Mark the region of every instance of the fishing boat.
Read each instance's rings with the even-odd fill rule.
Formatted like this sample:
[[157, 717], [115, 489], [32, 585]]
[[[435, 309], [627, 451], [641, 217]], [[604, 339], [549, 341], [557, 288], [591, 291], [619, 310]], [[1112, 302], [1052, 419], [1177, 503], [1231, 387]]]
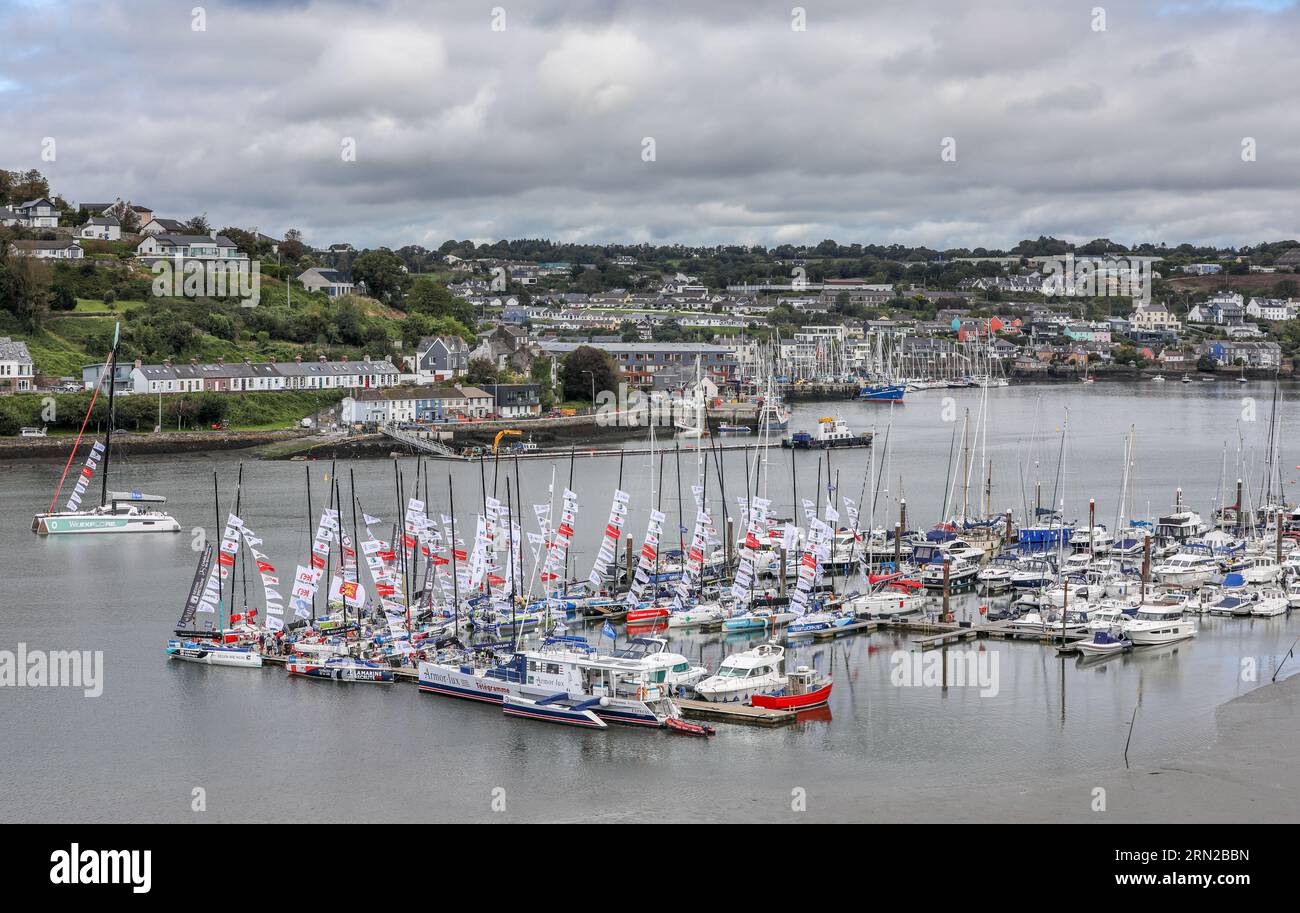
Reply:
[[594, 712], [593, 708], [601, 706], [603, 698], [590, 698], [582, 700], [574, 700], [564, 691], [537, 699], [532, 699], [517, 695], [504, 695], [501, 701], [503, 713], [508, 716], [597, 729], [608, 729], [608, 724]]
[[750, 698], [750, 705], [756, 708], [799, 711], [817, 708], [827, 704], [832, 690], [832, 679], [804, 666], [800, 666], [797, 670], [788, 674], [786, 687], [772, 692], [756, 694]]
[[782, 403], [779, 398], [770, 395], [765, 398], [760, 406], [757, 423], [759, 428], [771, 431], [783, 431], [787, 429], [792, 413], [790, 408]]
[[1096, 631], [1091, 638], [1076, 642], [1074, 646], [1084, 654], [1093, 655], [1110, 655], [1130, 650], [1134, 643], [1122, 636], [1116, 636], [1107, 631]]
[[695, 687], [696, 694], [707, 701], [716, 702], [740, 702], [757, 694], [784, 687], [788, 680], [782, 671], [784, 659], [784, 648], [774, 643], [763, 643], [749, 650], [734, 654], [723, 660], [717, 673], [699, 682]]
[[[63, 510], [55, 512], [54, 508], [62, 489], [63, 477], [48, 512], [34, 514], [31, 529], [38, 535], [127, 533], [154, 532], [181, 532], [180, 523], [159, 508], [166, 498], [137, 491], [124, 492], [108, 490], [111, 463], [116, 369], [121, 330], [117, 324], [105, 373], [100, 374], [100, 387], [108, 379], [107, 423], [104, 442], [94, 441]], [[100, 473], [101, 489], [99, 506], [83, 508], [82, 499], [97, 469]], [[65, 479], [81, 439], [80, 433], [64, 467]], [[83, 424], [83, 429], [91, 414], [99, 392], [98, 386], [93, 393]]]
[[882, 383], [862, 385], [857, 394], [857, 399], [868, 402], [887, 402], [892, 403], [904, 401], [906, 390], [906, 384]]
[[246, 668], [260, 668], [263, 663], [261, 654], [249, 647], [201, 641], [172, 639], [168, 641], [165, 651], [170, 658], [195, 663], [217, 666], [230, 666]]
[[871, 440], [870, 434], [854, 434], [843, 419], [831, 417], [822, 417], [818, 421], [816, 434], [800, 431], [781, 441], [782, 447], [788, 449], [823, 449], [843, 447], [855, 447], [870, 446]]
[[1175, 605], [1169, 606], [1163, 605], [1143, 604], [1124, 627], [1123, 634], [1135, 645], [1156, 645], [1172, 643], [1195, 637], [1198, 632], [1195, 622], [1184, 617], [1182, 606]]
[[393, 683], [396, 677], [392, 668], [372, 661], [345, 657], [332, 657], [322, 662], [315, 662], [304, 659], [295, 659], [286, 663], [286, 671], [292, 675], [346, 682]]

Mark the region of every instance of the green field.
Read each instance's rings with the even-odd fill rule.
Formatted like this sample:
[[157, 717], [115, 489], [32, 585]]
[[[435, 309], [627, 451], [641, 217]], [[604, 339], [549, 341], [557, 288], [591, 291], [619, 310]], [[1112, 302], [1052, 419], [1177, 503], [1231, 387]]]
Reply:
[[[126, 431], [151, 432], [157, 424], [161, 405], [163, 431], [210, 431], [213, 425], [219, 423], [229, 430], [271, 430], [295, 427], [302, 419], [334, 405], [346, 395], [346, 391], [300, 391], [176, 394], [159, 396], [137, 395], [115, 397], [116, 427]], [[54, 394], [54, 413], [51, 419], [46, 409], [49, 395], [32, 393], [0, 398], [0, 436], [15, 435], [24, 426], [47, 427], [51, 435], [74, 432], [79, 428], [92, 397], [91, 392]], [[107, 411], [107, 397], [100, 395], [87, 428], [90, 433], [102, 433]]]

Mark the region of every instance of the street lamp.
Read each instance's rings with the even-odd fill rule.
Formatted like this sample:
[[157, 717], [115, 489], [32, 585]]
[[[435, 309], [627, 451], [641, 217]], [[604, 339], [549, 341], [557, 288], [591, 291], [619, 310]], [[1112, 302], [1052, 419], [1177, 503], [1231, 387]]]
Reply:
[[595, 401], [596, 397], [594, 371], [590, 370], [584, 370], [580, 373], [591, 376], [591, 388], [592, 392], [591, 397], [591, 408], [594, 413], [595, 409]]

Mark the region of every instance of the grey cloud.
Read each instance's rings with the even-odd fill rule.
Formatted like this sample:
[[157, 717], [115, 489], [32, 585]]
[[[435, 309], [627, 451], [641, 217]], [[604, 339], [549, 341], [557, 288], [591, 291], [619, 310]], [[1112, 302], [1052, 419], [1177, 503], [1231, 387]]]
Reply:
[[[0, 72], [0, 165], [45, 169], [58, 191], [76, 200], [126, 195], [179, 218], [205, 210], [214, 222], [303, 229], [313, 241], [393, 245], [540, 235], [559, 239], [766, 243], [822, 239], [997, 247], [1036, 235], [1237, 243], [1294, 235], [1300, 172], [1300, 126], [1285, 100], [1285, 86], [1300, 84], [1298, 11], [1139, 2], [1113, 6], [1104, 34], [1091, 31], [1089, 6], [1012, 2], [806, 2], [807, 32], [790, 31], [790, 4], [548, 2], [472, 4], [415, 2], [208, 2], [206, 33], [190, 32], [189, 3], [51, 1], [0, 6], [0, 30], [12, 52]], [[1259, 143], [1259, 161], [1243, 164], [1238, 153], [1245, 135]], [[58, 161], [39, 162], [41, 137], [58, 140]], [[942, 138], [957, 139], [958, 162], [939, 161]], [[358, 162], [340, 161], [342, 138], [356, 138]], [[488, 27], [493, 5], [506, 9], [506, 32]], [[657, 141], [657, 162], [640, 160], [645, 135]]]

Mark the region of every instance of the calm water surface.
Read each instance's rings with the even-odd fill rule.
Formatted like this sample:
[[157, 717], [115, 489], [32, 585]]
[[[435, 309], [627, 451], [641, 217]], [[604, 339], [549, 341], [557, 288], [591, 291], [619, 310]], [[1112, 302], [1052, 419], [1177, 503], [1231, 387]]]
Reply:
[[[1257, 686], [1239, 675], [1243, 657], [1256, 659], [1264, 682], [1300, 629], [1295, 619], [1202, 619], [1200, 638], [1087, 666], [1033, 643], [978, 642], [999, 659], [1000, 691], [983, 698], [975, 688], [898, 688], [890, 684], [891, 652], [910, 648], [907, 636], [884, 633], [792, 649], [791, 661], [828, 670], [837, 680], [829, 712], [777, 732], [724, 725], [712, 741], [620, 729], [586, 732], [503, 718], [495, 708], [419, 694], [413, 686], [350, 686], [291, 679], [277, 668], [248, 672], [168, 662], [161, 651], [193, 574], [191, 535], [38, 538], [27, 531], [31, 513], [47, 506], [61, 466], [46, 463], [0, 463], [0, 646], [104, 651], [104, 695], [89, 700], [73, 689], [0, 688], [0, 818], [7, 820], [502, 820], [490, 810], [493, 789], [504, 788], [509, 820], [788, 819], [791, 787], [806, 787], [812, 815], [849, 816], [871, 796], [889, 795], [900, 810], [919, 787], [1062, 775], [1120, 764], [1130, 715], [1141, 694], [1140, 721], [1130, 755], [1139, 764], [1197, 747], [1213, 736], [1213, 708]], [[1176, 486], [1207, 517], [1237, 474], [1239, 450], [1256, 489], [1266, 444], [1271, 388], [1258, 383], [1014, 386], [988, 392], [989, 424], [972, 453], [972, 503], [992, 461], [993, 507], [1022, 514], [1038, 478], [1072, 516], [1086, 516], [1088, 498], [1096, 498], [1100, 523], [1115, 520], [1126, 430], [1138, 428], [1133, 503], [1141, 516], [1169, 510]], [[856, 430], [890, 431], [877, 523], [892, 525], [900, 493], [907, 498], [912, 526], [928, 526], [962, 496], [947, 480], [954, 427], [981, 411], [980, 391], [924, 391], [895, 408], [847, 403], [799, 405], [792, 426], [810, 428], [821, 415], [843, 415]], [[245, 462], [244, 517], [263, 539], [284, 580], [308, 552], [305, 479], [310, 474], [318, 513], [329, 464]], [[220, 474], [224, 510], [230, 508], [238, 457], [135, 458], [118, 464], [118, 484], [163, 494], [186, 530], [213, 527], [212, 472]], [[572, 486], [581, 498], [576, 564], [586, 575], [618, 474], [618, 459], [578, 459]], [[628, 528], [640, 539], [652, 497], [676, 518], [676, 465], [629, 455], [622, 470], [634, 505]], [[337, 467], [344, 488], [353, 470], [365, 511], [392, 518], [395, 501], [392, 462], [359, 461]], [[751, 641], [722, 635], [671, 635], [672, 648], [710, 666]], [[553, 471], [567, 484], [569, 461], [520, 461], [525, 503], [544, 502]], [[773, 449], [766, 465], [766, 491], [780, 513], [791, 512], [791, 454]], [[829, 473], [848, 497], [859, 498], [868, 451], [835, 452]], [[477, 511], [483, 483], [478, 466], [450, 467], [460, 516]], [[799, 497], [813, 497], [823, 463], [805, 453], [795, 465]], [[1283, 416], [1283, 482], [1293, 491], [1295, 414], [1289, 406]], [[724, 481], [731, 504], [746, 482], [746, 453], [725, 457]], [[435, 510], [446, 510], [448, 465], [437, 464], [428, 496]], [[688, 500], [696, 463], [682, 457], [682, 495]], [[979, 598], [963, 597], [958, 614], [978, 619]], [[191, 790], [206, 790], [207, 813], [191, 812]], [[1061, 475], [1057, 471], [1062, 427], [1069, 427]], [[818, 795], [818, 782], [838, 783], [834, 797]], [[516, 469], [502, 464], [499, 495]], [[411, 487], [415, 461], [402, 463]]]

